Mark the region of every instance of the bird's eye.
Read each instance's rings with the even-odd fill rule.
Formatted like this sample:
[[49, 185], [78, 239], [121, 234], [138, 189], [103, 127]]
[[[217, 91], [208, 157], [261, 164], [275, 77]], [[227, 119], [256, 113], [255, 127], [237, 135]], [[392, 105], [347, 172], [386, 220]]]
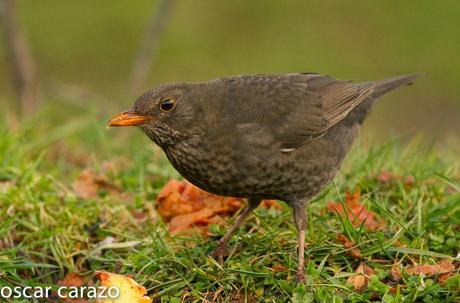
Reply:
[[160, 107], [161, 111], [165, 112], [170, 111], [174, 108], [176, 103], [174, 99], [170, 98], [164, 98], [164, 99], [160, 101]]

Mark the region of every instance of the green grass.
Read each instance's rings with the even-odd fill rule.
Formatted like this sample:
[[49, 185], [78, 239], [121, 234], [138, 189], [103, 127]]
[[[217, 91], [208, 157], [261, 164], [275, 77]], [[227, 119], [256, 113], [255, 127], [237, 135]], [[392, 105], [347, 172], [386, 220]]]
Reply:
[[[161, 302], [200, 302], [204, 300], [223, 302], [238, 300], [249, 302], [459, 302], [460, 275], [454, 275], [445, 284], [438, 283], [436, 278], [404, 275], [396, 294], [389, 291], [397, 284], [391, 280], [390, 269], [392, 265], [433, 264], [443, 258], [455, 258], [459, 252], [460, 200], [459, 166], [454, 155], [429, 146], [420, 139], [407, 142], [402, 138], [384, 143], [357, 144], [336, 179], [315, 201], [308, 210], [309, 222], [307, 233], [307, 284], [298, 286], [294, 282], [296, 263], [296, 233], [289, 208], [285, 206], [283, 211], [259, 209], [231, 241], [230, 255], [223, 266], [208, 256], [227, 227], [211, 226], [213, 237], [206, 239], [200, 236], [170, 236], [164, 223], [154, 217], [140, 222], [132, 215], [135, 211], [145, 213], [151, 207], [160, 188], [169, 178], [177, 176], [160, 151], [136, 130], [105, 130], [102, 118], [71, 119], [66, 117], [45, 123], [46, 111], [33, 121], [25, 122], [17, 131], [8, 131], [5, 125], [0, 132], [0, 286], [25, 285], [53, 285], [68, 272], [90, 273], [98, 269], [134, 275], [135, 279], [147, 288], [150, 296]], [[346, 190], [353, 190], [358, 186], [365, 196], [364, 203], [386, 222], [376, 233], [353, 227], [346, 219], [326, 211], [326, 201], [341, 201]], [[91, 199], [80, 199], [72, 189], [72, 183], [85, 167], [104, 175], [127, 194], [115, 196], [101, 190], [98, 197]], [[359, 294], [346, 282], [360, 262], [347, 254], [347, 250], [335, 239], [338, 232], [347, 235], [362, 252], [364, 262], [376, 270], [377, 275], [370, 280], [368, 289]], [[384, 169], [403, 177], [386, 183], [379, 182], [377, 176]], [[286, 265], [288, 269], [279, 273], [269, 269], [276, 264]], [[404, 185], [404, 178], [411, 175], [416, 179], [413, 186]], [[113, 236], [114, 242], [101, 247], [101, 241]]]

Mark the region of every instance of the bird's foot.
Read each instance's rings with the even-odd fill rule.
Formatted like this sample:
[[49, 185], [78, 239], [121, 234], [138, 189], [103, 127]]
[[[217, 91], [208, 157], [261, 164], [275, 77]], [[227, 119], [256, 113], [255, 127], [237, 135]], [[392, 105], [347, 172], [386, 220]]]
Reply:
[[300, 271], [297, 271], [296, 276], [296, 280], [297, 284], [301, 284], [306, 282], [305, 274], [303, 270], [302, 271], [298, 270]]
[[220, 242], [219, 243], [217, 247], [211, 254], [212, 257], [217, 258], [218, 262], [222, 265], [224, 262], [224, 256], [227, 255], [227, 247], [226, 243]]

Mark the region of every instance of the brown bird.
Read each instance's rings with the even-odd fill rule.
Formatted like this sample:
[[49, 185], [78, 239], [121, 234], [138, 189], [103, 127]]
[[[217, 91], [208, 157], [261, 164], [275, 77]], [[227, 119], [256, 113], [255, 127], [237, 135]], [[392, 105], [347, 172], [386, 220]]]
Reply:
[[222, 260], [228, 240], [263, 199], [276, 199], [286, 201], [293, 209], [294, 219], [298, 234], [298, 248], [299, 256], [297, 280], [304, 281], [304, 256], [305, 234], [307, 219], [306, 208], [310, 200], [324, 188], [334, 177], [365, 119], [377, 98], [400, 86], [411, 83], [419, 76], [415, 75], [403, 76], [375, 82], [353, 83], [349, 81], [342, 81], [314, 73], [300, 73], [281, 75], [247, 75], [221, 78], [207, 82], [195, 83], [167, 83], [149, 91], [137, 99], [132, 109], [115, 116], [108, 122], [108, 126], [138, 126], [157, 144], [163, 149], [172, 165], [189, 181], [204, 190], [220, 195], [247, 198], [247, 206], [230, 229], [220, 241], [215, 253]]

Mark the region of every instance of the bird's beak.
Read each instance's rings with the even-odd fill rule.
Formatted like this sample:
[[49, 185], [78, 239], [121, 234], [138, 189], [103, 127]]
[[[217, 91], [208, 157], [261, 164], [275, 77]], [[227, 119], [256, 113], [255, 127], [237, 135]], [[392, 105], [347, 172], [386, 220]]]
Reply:
[[150, 116], [139, 115], [131, 111], [125, 111], [114, 116], [108, 121], [107, 126], [113, 127], [116, 126], [134, 126], [147, 123], [148, 122], [154, 119], [152, 118], [154, 117]]

